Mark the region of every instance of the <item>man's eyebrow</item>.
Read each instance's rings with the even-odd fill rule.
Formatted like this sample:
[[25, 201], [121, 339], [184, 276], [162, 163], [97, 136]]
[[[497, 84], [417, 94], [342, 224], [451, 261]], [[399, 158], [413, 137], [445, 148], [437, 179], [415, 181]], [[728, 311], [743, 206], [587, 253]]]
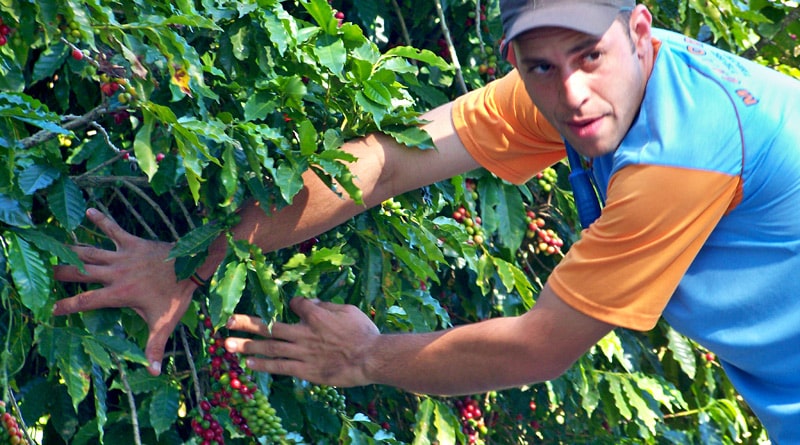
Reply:
[[[573, 45], [567, 52], [569, 56], [581, 53], [596, 46], [600, 39], [593, 36], [586, 36], [588, 37]], [[520, 61], [528, 65], [550, 64], [550, 61], [546, 58], [534, 56], [523, 56]]]

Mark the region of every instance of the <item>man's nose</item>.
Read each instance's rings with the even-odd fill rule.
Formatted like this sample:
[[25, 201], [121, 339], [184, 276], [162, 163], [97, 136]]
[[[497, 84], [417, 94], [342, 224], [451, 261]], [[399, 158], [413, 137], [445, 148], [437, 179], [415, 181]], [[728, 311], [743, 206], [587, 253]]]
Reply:
[[561, 98], [563, 103], [571, 109], [579, 109], [582, 105], [588, 101], [590, 94], [590, 90], [588, 86], [588, 79], [585, 73], [578, 70], [567, 72], [562, 76], [561, 85]]

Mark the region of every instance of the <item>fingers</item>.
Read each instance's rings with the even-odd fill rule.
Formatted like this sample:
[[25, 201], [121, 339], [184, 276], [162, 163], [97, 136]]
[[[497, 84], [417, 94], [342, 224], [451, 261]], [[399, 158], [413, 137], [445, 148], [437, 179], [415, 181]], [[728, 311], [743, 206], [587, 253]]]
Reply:
[[64, 282], [91, 283], [108, 283], [110, 270], [108, 268], [96, 266], [85, 262], [83, 272], [76, 266], [65, 265], [53, 266], [54, 279]]
[[145, 351], [145, 355], [149, 364], [147, 369], [150, 374], [154, 376], [160, 375], [161, 369], [161, 363], [163, 359], [166, 344], [171, 334], [172, 330], [166, 332], [163, 330], [151, 330], [147, 343]]
[[86, 212], [87, 218], [99, 228], [119, 247], [127, 242], [132, 236], [118, 225], [110, 218], [98, 210], [90, 207]]
[[60, 316], [103, 308], [118, 308], [123, 306], [124, 304], [116, 298], [114, 293], [107, 292], [105, 288], [101, 289], [89, 290], [74, 296], [57, 301], [53, 311], [53, 315]]
[[234, 314], [228, 321], [226, 325], [228, 329], [245, 332], [262, 336], [263, 337], [271, 336], [269, 327], [261, 318], [253, 316]]
[[236, 314], [231, 317], [227, 322], [226, 327], [231, 330], [244, 332], [270, 338], [291, 341], [296, 341], [303, 335], [307, 329], [303, 324], [291, 324], [276, 322], [270, 325], [260, 318], [246, 315]]

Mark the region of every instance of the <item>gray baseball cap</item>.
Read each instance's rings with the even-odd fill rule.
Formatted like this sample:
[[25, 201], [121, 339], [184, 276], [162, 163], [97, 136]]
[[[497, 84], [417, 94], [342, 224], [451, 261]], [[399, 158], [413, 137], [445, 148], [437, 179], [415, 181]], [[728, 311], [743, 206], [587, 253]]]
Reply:
[[536, 28], [545, 27], [558, 27], [571, 29], [593, 35], [600, 36], [610, 27], [620, 11], [633, 8], [636, 4], [635, 0], [500, 0], [501, 15], [505, 36], [505, 41], [509, 42], [523, 33]]

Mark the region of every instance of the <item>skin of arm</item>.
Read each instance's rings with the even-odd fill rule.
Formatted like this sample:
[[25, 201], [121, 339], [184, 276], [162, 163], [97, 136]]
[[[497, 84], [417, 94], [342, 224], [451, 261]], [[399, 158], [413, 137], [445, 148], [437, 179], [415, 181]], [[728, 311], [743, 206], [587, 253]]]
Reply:
[[[332, 228], [370, 207], [398, 194], [477, 168], [478, 164], [468, 153], [456, 134], [450, 116], [452, 104], [445, 104], [421, 116], [429, 123], [424, 125], [436, 145], [437, 150], [420, 150], [403, 146], [385, 135], [370, 135], [347, 143], [342, 147], [359, 159], [349, 166], [357, 184], [362, 188], [365, 206], [356, 205], [352, 200], [335, 195], [312, 171], [304, 174], [304, 188], [294, 199], [293, 204], [269, 216], [255, 203], [244, 206], [240, 212], [241, 222], [231, 230], [235, 239], [245, 239], [268, 251], [295, 244]], [[86, 216], [115, 243], [115, 250], [109, 250], [88, 246], [73, 246], [84, 265], [85, 274], [73, 266], [63, 265], [54, 267], [54, 279], [67, 282], [98, 283], [103, 286], [57, 301], [53, 311], [56, 316], [103, 308], [131, 308], [144, 319], [150, 331], [145, 351], [151, 375], [159, 375], [166, 343], [189, 305], [196, 286], [191, 280], [177, 281], [172, 262], [165, 262], [173, 244], [142, 239], [126, 232], [110, 218], [93, 209], [89, 209]], [[207, 260], [197, 271], [201, 277], [211, 276], [226, 255], [227, 246], [225, 235], [212, 242]]]
[[[283, 209], [272, 217], [266, 217], [257, 203], [245, 206], [240, 211], [241, 221], [232, 231], [235, 239], [245, 239], [267, 251], [271, 251], [298, 243], [333, 228], [366, 209], [376, 205], [387, 199], [417, 188], [437, 182], [479, 167], [478, 163], [471, 157], [457, 136], [450, 117], [452, 104], [448, 103], [425, 114], [421, 117], [429, 122], [422, 127], [431, 135], [437, 150], [420, 150], [402, 146], [388, 136], [381, 134], [373, 134], [347, 143], [343, 148], [359, 159], [349, 167], [363, 193], [364, 206], [357, 205], [352, 200], [339, 198], [311, 170], [303, 174], [305, 188], [294, 198], [292, 205]], [[201, 276], [210, 276], [224, 257], [226, 250], [226, 240], [221, 237], [211, 246], [208, 261], [197, 270]]]
[[521, 316], [491, 319], [446, 330], [426, 333], [381, 334], [368, 317], [355, 307], [296, 298], [291, 303], [291, 307], [301, 318], [298, 324], [274, 323], [270, 328], [257, 318], [238, 314], [227, 323], [230, 329], [256, 334], [264, 339], [232, 338], [226, 339], [226, 350], [248, 355], [247, 366], [258, 371], [296, 376], [316, 383], [344, 387], [377, 384], [391, 385], [408, 391], [428, 394], [453, 395], [476, 393], [519, 386], [552, 379], [560, 375], [590, 347], [615, 327], [570, 308], [546, 285], [532, 309]]

